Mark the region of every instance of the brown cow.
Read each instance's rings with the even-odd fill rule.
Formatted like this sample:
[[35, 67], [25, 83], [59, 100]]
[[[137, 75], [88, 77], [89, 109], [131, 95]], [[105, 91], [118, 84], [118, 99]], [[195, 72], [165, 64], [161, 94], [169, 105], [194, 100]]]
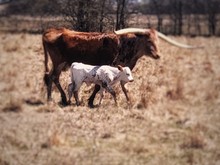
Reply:
[[[63, 28], [57, 29], [52, 28], [45, 31], [42, 38], [43, 45], [44, 49], [45, 59], [45, 74], [44, 79], [47, 86], [47, 92], [48, 100], [52, 99], [51, 98], [51, 93], [52, 81], [54, 82], [61, 94], [62, 102], [63, 104], [67, 104], [66, 96], [59, 82], [59, 78], [61, 71], [70, 66], [74, 62], [81, 62], [86, 64], [97, 65], [117, 65], [119, 64], [130, 67], [130, 69], [133, 69], [138, 59], [144, 55], [157, 59], [160, 57], [158, 53], [158, 36], [177, 46], [184, 47], [184, 45], [180, 45], [176, 44], [165, 37], [160, 33], [152, 29], [132, 29], [134, 28], [120, 30], [113, 33], [101, 33], [93, 32], [89, 33], [83, 32], [79, 32]], [[97, 92], [98, 92], [100, 88], [99, 86], [95, 86], [95, 89], [89, 99], [89, 106], [93, 108], [93, 101]], [[48, 65], [48, 52], [52, 61], [53, 67], [49, 73]], [[129, 101], [123, 81], [121, 85], [127, 99]], [[185, 48], [194, 48], [189, 46]]]

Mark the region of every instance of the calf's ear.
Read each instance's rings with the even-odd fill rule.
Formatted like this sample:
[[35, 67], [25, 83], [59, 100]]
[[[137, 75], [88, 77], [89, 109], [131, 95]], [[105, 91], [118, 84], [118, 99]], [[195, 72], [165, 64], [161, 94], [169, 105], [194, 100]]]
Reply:
[[118, 65], [118, 69], [121, 71], [123, 71], [123, 67], [120, 65]]

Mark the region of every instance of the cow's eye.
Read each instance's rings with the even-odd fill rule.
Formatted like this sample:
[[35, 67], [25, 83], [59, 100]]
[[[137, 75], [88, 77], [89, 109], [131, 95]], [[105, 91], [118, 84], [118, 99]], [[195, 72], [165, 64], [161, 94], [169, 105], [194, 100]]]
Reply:
[[127, 73], [126, 75], [129, 76], [131, 75]]
[[155, 50], [154, 46], [150, 46], [150, 50], [152, 51]]

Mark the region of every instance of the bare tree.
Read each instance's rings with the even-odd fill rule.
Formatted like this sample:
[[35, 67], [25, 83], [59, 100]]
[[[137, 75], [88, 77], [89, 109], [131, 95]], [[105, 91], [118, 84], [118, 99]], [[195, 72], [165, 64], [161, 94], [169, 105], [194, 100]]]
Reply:
[[60, 3], [64, 4], [62, 7], [62, 12], [64, 15], [65, 20], [71, 23], [73, 28], [80, 31], [90, 31], [90, 22], [89, 13], [91, 9], [92, 5], [92, 2], [89, 0], [82, 1], [80, 0], [65, 0]]
[[[204, 34], [203, 31], [204, 28], [205, 26], [201, 24], [204, 23], [204, 6], [204, 2], [200, 0], [192, 0], [194, 1], [184, 2], [185, 17], [186, 21], [186, 25], [187, 29], [186, 34], [191, 35], [200, 35]], [[203, 26], [203, 29], [202, 28]]]
[[103, 30], [104, 23], [103, 22], [105, 15], [104, 13], [106, 9], [105, 10], [105, 6], [106, 0], [102, 0], [104, 1], [101, 1], [100, 15], [99, 20], [99, 31], [102, 32]]
[[173, 22], [173, 34], [176, 35], [180, 35], [182, 34], [183, 18], [183, 4], [181, 0], [170, 0], [170, 17]]
[[112, 19], [108, 19], [111, 17], [110, 13], [112, 12], [111, 8], [112, 4], [112, 0], [83, 0], [85, 1], [79, 0], [62, 0], [63, 7], [62, 12], [64, 15], [65, 20], [71, 23], [72, 27], [76, 30], [83, 31], [103, 31], [105, 26], [109, 24], [109, 22], [113, 21]]
[[152, 7], [154, 11], [155, 9], [155, 13], [157, 16], [157, 29], [162, 32], [163, 31], [162, 27], [163, 29], [163, 18], [162, 13], [163, 15], [162, 8], [162, 4], [156, 0], [152, 0], [153, 7]]
[[194, 17], [193, 21], [195, 22], [195, 26], [196, 32], [198, 35], [201, 35], [201, 29], [200, 22], [201, 20], [199, 14], [200, 16], [201, 10], [201, 4], [197, 1], [199, 0], [193, 0], [193, 8], [191, 12], [192, 12]]
[[6, 10], [9, 14], [13, 14], [30, 15], [40, 15], [44, 14], [51, 15], [55, 15], [59, 14], [59, 7], [57, 2], [59, 1], [55, 0], [31, 0], [33, 1], [27, 0], [15, 0], [17, 1], [11, 0]]
[[182, 35], [182, 31], [183, 21], [183, 6], [182, 1], [178, 0], [177, 0], [176, 4], [177, 12], [177, 23], [176, 30], [177, 28], [176, 32], [177, 30], [177, 35]]
[[96, 30], [99, 30], [101, 32], [106, 30], [106, 29], [110, 30], [108, 29], [114, 29], [114, 19], [112, 14], [114, 11], [113, 12], [113, 7], [114, 1], [112, 0], [98, 0], [97, 7], [98, 13], [98, 17], [97, 15], [98, 20], [97, 25], [100, 27]]
[[127, 5], [129, 1], [130, 0], [116, 0], [116, 6], [117, 4], [116, 13], [116, 30], [119, 29], [124, 28], [126, 27], [127, 15], [128, 11], [127, 10]]
[[217, 19], [217, 15], [219, 11], [220, 6], [220, 2], [217, 1], [219, 0], [208, 0], [210, 1], [206, 1], [206, 9], [208, 24], [209, 35], [216, 35]]

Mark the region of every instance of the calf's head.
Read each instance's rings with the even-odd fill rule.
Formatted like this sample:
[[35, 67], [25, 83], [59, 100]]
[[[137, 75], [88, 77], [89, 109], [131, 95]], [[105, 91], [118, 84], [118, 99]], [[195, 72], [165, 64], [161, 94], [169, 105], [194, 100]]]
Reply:
[[118, 64], [118, 68], [120, 71], [119, 76], [120, 74], [120, 80], [126, 82], [130, 82], [134, 81], [133, 77], [131, 73], [131, 71], [129, 67], [123, 67], [119, 65]]

